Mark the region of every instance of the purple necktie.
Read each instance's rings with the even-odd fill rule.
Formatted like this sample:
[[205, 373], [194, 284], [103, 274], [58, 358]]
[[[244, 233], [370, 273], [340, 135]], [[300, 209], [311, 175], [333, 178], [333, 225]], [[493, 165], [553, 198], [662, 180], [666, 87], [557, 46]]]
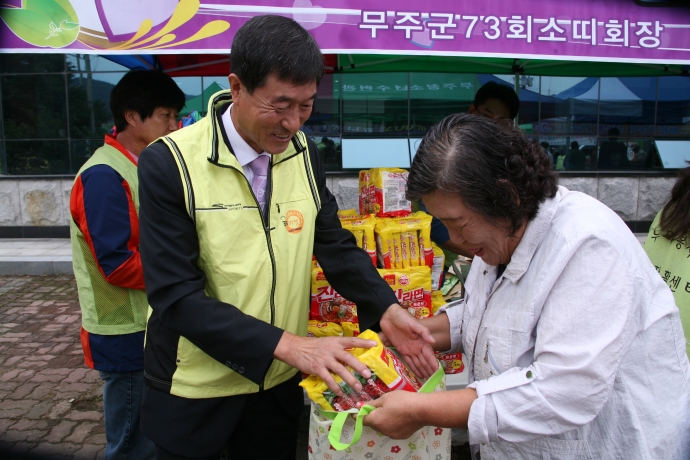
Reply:
[[265, 194], [267, 179], [267, 174], [270, 157], [265, 155], [261, 155], [248, 164], [254, 173], [254, 177], [251, 185], [254, 193], [259, 203], [262, 213], [265, 206]]

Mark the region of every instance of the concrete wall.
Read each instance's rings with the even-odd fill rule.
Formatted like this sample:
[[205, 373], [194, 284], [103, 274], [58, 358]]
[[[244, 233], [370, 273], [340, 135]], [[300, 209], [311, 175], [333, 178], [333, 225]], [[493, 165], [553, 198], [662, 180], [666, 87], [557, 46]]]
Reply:
[[[69, 226], [69, 196], [73, 178], [47, 178], [43, 179], [25, 178], [13, 178], [5, 176], [0, 179], [0, 226], [8, 227]], [[669, 197], [670, 191], [675, 181], [675, 177], [652, 177], [648, 176], [614, 177], [607, 176], [591, 177], [573, 177], [565, 176], [560, 178], [560, 184], [571, 190], [578, 190], [598, 199], [615, 211], [625, 221], [651, 221]], [[340, 209], [358, 208], [358, 180], [356, 176], [329, 176], [326, 182], [337, 200]]]
[[[583, 192], [599, 200], [611, 208], [626, 222], [639, 221], [652, 221], [657, 213], [670, 196], [670, 191], [676, 179], [675, 177], [651, 177], [647, 176], [617, 177], [604, 176], [594, 177], [579, 177], [565, 176], [560, 178], [559, 184], [569, 189]], [[331, 191], [335, 196], [340, 209], [358, 208], [358, 178], [354, 176], [331, 176], [326, 180]]]
[[0, 179], [0, 226], [69, 226], [69, 201], [73, 178], [17, 179], [7, 177]]

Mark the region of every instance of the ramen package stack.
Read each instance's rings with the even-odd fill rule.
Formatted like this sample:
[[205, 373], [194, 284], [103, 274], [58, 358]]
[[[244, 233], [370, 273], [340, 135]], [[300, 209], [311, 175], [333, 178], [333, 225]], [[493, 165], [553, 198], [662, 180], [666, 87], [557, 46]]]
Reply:
[[377, 266], [377, 256], [375, 232], [376, 219], [371, 215], [358, 216], [358, 215], [351, 216], [347, 215], [343, 215], [340, 219], [343, 227], [353, 232], [357, 241], [358, 246], [365, 250], [372, 260], [373, 265]]
[[[360, 173], [360, 211], [362, 214], [367, 213], [372, 213], [379, 217], [397, 217], [409, 215], [411, 212], [411, 202], [406, 199], [405, 195], [408, 177], [409, 173], [406, 170], [398, 168], [373, 168], [364, 174]], [[363, 191], [363, 177], [368, 179], [365, 193]]]
[[434, 267], [434, 253], [430, 237], [432, 216], [420, 211], [405, 217], [389, 218], [377, 218], [375, 228], [377, 259], [378, 267], [390, 269], [410, 268], [420, 266]]
[[309, 332], [312, 336], [321, 337], [332, 335], [350, 337], [359, 335], [359, 326], [356, 305], [339, 295], [328, 282], [324, 276], [322, 268], [316, 268], [312, 270], [310, 311], [309, 316]]
[[410, 255], [411, 266], [421, 265], [425, 265], [429, 267], [433, 267], [433, 260], [434, 256], [431, 239], [431, 228], [432, 216], [422, 211], [418, 211], [408, 216], [396, 219], [397, 223], [401, 226], [401, 230], [408, 235], [409, 242], [408, 244]]
[[378, 270], [382, 277], [393, 290], [398, 300], [398, 303], [417, 319], [432, 316], [433, 312], [431, 282], [430, 271], [429, 267], [422, 266], [405, 269], [380, 269]]
[[422, 383], [393, 352], [383, 345], [377, 334], [367, 329], [359, 336], [365, 339], [376, 340], [377, 346], [368, 349], [356, 348], [350, 352], [355, 356], [371, 370], [371, 377], [366, 379], [352, 369], [348, 368], [362, 385], [362, 391], [356, 392], [337, 375], [332, 375], [343, 391], [344, 395], [339, 396], [332, 392], [321, 378], [312, 374], [299, 384], [306, 390], [308, 397], [324, 410], [333, 411], [344, 411], [357, 408], [359, 403], [373, 400], [388, 392], [398, 390], [416, 392], [422, 387]]

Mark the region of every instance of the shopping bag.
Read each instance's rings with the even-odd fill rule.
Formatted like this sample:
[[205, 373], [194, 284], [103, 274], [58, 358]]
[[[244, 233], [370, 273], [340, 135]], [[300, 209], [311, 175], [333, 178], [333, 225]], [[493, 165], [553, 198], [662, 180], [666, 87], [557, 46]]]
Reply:
[[[405, 440], [394, 440], [362, 424], [364, 416], [375, 409], [367, 404], [360, 409], [341, 412], [325, 411], [312, 402], [311, 407], [309, 432], [308, 455], [309, 460], [354, 460], [359, 459], [370, 460], [395, 460], [399, 459], [418, 460], [449, 460], [451, 453], [451, 429], [438, 427], [423, 427]], [[446, 390], [445, 375], [442, 366], [424, 384], [418, 392], [427, 393]]]

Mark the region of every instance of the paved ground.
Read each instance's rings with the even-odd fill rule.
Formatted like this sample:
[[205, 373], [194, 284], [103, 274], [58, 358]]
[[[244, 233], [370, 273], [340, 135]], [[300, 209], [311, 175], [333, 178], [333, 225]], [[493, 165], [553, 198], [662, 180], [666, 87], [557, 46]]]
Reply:
[[0, 459], [27, 454], [40, 458], [73, 459], [103, 459], [105, 443], [102, 409], [101, 385], [97, 372], [85, 367], [79, 339], [80, 315], [76, 292], [76, 284], [72, 276], [0, 276]]
[[0, 275], [56, 275], [72, 274], [71, 244], [69, 239], [59, 239], [0, 239]]

